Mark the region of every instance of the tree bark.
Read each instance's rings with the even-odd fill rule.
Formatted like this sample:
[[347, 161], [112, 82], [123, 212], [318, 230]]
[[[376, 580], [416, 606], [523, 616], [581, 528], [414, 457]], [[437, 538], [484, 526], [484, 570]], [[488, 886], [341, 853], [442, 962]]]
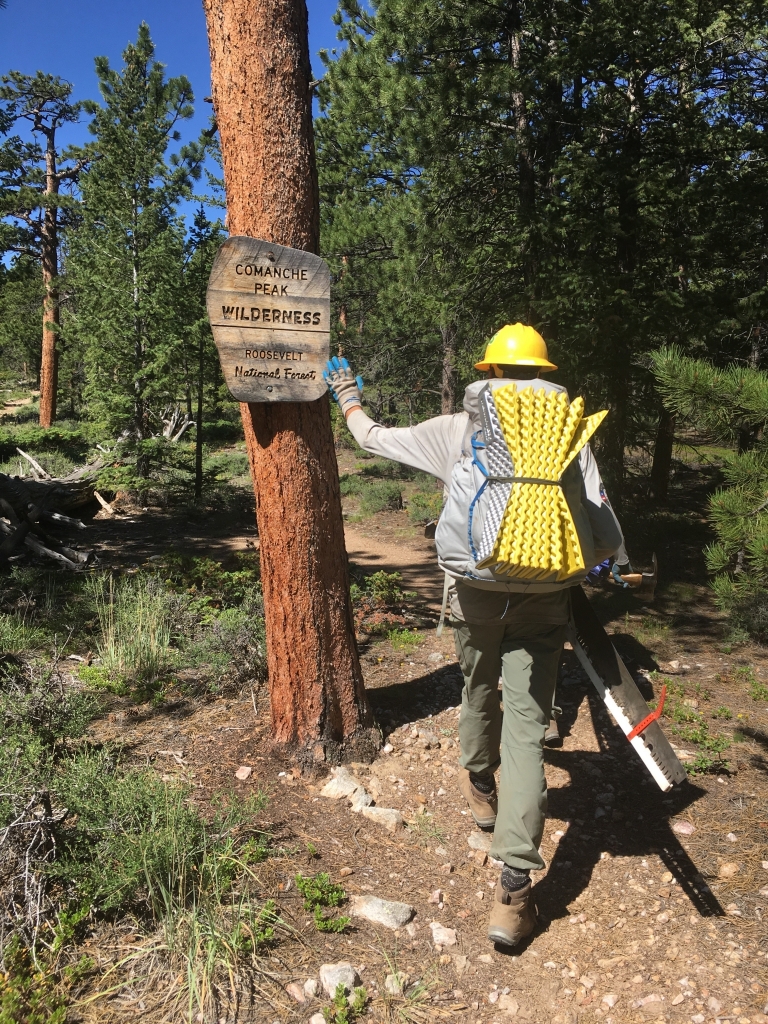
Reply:
[[[44, 212], [40, 242], [41, 266], [44, 289], [40, 389], [39, 424], [45, 428], [51, 427], [56, 417], [57, 383], [58, 365], [56, 344], [59, 324], [59, 297], [56, 282], [58, 275], [58, 210], [56, 206], [47, 206]], [[45, 194], [50, 197], [59, 193], [59, 179], [56, 171], [55, 128], [47, 131], [46, 164], [46, 181]]]
[[[373, 751], [375, 740], [354, 634], [337, 468], [327, 395], [313, 403], [242, 403], [241, 410], [255, 491], [265, 609], [273, 737], [280, 743], [301, 744], [318, 757], [331, 759]], [[204, 0], [212, 68], [212, 96], [220, 137], [230, 232], [317, 253], [319, 249], [319, 201], [313, 137], [306, 5], [304, 0]]]
[[455, 413], [456, 397], [456, 370], [455, 366], [456, 352], [456, 328], [454, 324], [449, 324], [440, 328], [442, 341], [442, 371], [441, 394], [441, 414], [451, 414]]
[[662, 504], [667, 502], [672, 459], [676, 418], [675, 414], [664, 409], [661, 414], [658, 426], [650, 478], [650, 499]]
[[[522, 257], [524, 279], [527, 293], [527, 324], [537, 323], [538, 255], [535, 223], [536, 219], [536, 175], [529, 128], [526, 97], [517, 85], [511, 92], [511, 110], [516, 139], [519, 189], [520, 215], [525, 232]], [[521, 65], [522, 6], [517, 2], [508, 9], [508, 40], [510, 64], [518, 83]]]

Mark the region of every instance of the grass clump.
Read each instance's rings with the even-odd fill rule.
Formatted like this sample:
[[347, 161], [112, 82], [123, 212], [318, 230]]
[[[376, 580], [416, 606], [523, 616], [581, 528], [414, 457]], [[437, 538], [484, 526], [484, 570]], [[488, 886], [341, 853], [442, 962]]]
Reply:
[[140, 683], [152, 684], [169, 671], [175, 661], [172, 649], [173, 619], [166, 593], [156, 578], [140, 576], [116, 579], [113, 575], [88, 578], [88, 587], [95, 606], [100, 628], [100, 635], [96, 647], [104, 671], [110, 679], [130, 679]]
[[446, 840], [446, 833], [437, 823], [432, 815], [427, 813], [419, 813], [408, 824], [409, 829], [415, 833], [422, 844], [435, 843], [441, 846]]
[[77, 942], [98, 919], [117, 920], [130, 913], [135, 923], [160, 930], [159, 949], [175, 978], [187, 979], [181, 996], [207, 1017], [213, 1016], [229, 978], [257, 970], [257, 959], [285, 927], [272, 903], [263, 899], [254, 869], [268, 855], [268, 837], [256, 822], [266, 800], [260, 793], [248, 800], [222, 799], [205, 818], [193, 804], [191, 787], [163, 780], [153, 769], [126, 766], [116, 750], [92, 748], [82, 737], [99, 703], [91, 693], [66, 683], [55, 667], [45, 671], [6, 657], [0, 680], [0, 836], [3, 842], [0, 881], [0, 1021], [6, 1024], [65, 1020], [64, 1008], [75, 985], [96, 966], [76, 953]]

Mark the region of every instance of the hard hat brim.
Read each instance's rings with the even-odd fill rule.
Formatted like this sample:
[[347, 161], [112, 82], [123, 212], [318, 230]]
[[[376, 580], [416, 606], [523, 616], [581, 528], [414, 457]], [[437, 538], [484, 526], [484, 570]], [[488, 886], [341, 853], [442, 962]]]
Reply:
[[482, 361], [473, 365], [476, 370], [487, 371], [494, 365], [505, 365], [536, 366], [549, 371], [553, 371], [559, 369], [556, 365], [543, 358], [535, 357], [531, 357], [526, 359], [520, 358], [516, 359], [513, 363], [493, 363], [486, 361]]

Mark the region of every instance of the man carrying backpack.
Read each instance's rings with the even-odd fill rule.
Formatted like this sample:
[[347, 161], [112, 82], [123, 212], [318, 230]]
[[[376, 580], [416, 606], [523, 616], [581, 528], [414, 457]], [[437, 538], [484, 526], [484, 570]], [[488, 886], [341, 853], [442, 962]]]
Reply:
[[[620, 527], [605, 495], [595, 460], [586, 441], [604, 414], [582, 419], [580, 398], [569, 404], [566, 389], [539, 378], [539, 373], [558, 369], [549, 360], [545, 341], [533, 328], [519, 324], [504, 326], [489, 343], [483, 360], [474, 366], [488, 377], [466, 387], [462, 413], [438, 416], [409, 428], [388, 428], [374, 422], [361, 410], [362, 379], [356, 378], [345, 359], [332, 359], [325, 377], [359, 446], [371, 453], [431, 474], [445, 484], [447, 497], [435, 536], [439, 564], [452, 580], [449, 597], [457, 654], [464, 678], [460, 724], [460, 789], [478, 826], [495, 829], [490, 855], [503, 863], [490, 918], [488, 938], [510, 947], [532, 932], [537, 922], [529, 871], [545, 867], [538, 851], [543, 833], [547, 795], [543, 759], [543, 738], [550, 719], [558, 668], [570, 614], [569, 589], [579, 584], [589, 568], [614, 554], [623, 543]], [[497, 687], [501, 673], [504, 714], [500, 709]], [[498, 796], [493, 773], [501, 766]]]

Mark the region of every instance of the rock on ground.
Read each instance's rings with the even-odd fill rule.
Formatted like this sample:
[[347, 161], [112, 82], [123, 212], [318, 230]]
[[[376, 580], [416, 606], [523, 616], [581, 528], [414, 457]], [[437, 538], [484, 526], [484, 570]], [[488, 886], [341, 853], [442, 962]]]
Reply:
[[362, 786], [353, 792], [350, 798], [350, 807], [351, 811], [358, 813], [373, 803], [373, 797]]
[[494, 835], [482, 832], [471, 832], [468, 837], [468, 844], [470, 848], [487, 853], [490, 849]]
[[364, 895], [352, 897], [350, 911], [352, 916], [361, 918], [394, 930], [402, 927], [409, 922], [416, 912], [413, 907], [404, 903], [386, 900], [373, 896]]
[[321, 990], [318, 981], [314, 978], [309, 978], [304, 982], [303, 989], [306, 999], [316, 998]]
[[410, 976], [406, 973], [402, 972], [398, 972], [386, 976], [384, 985], [386, 993], [393, 996], [399, 996], [407, 986], [410, 980]]
[[305, 1002], [306, 998], [304, 990], [298, 983], [292, 982], [286, 986], [286, 993], [296, 1002], [302, 1004]]
[[363, 807], [362, 812], [363, 816], [377, 823], [382, 825], [390, 831], [394, 832], [404, 824], [404, 820], [399, 810], [390, 808], [370, 807]]
[[363, 788], [358, 780], [344, 767], [332, 768], [330, 778], [321, 791], [322, 796], [333, 799], [339, 799], [351, 796], [357, 790]]
[[359, 976], [350, 962], [342, 961], [334, 964], [330, 963], [322, 965], [319, 970], [320, 983], [329, 998], [333, 998], [338, 985], [342, 984], [348, 994], [359, 982]]
[[444, 926], [438, 922], [430, 922], [430, 928], [432, 932], [433, 940], [436, 946], [451, 946], [456, 944], [457, 940], [456, 930]]

